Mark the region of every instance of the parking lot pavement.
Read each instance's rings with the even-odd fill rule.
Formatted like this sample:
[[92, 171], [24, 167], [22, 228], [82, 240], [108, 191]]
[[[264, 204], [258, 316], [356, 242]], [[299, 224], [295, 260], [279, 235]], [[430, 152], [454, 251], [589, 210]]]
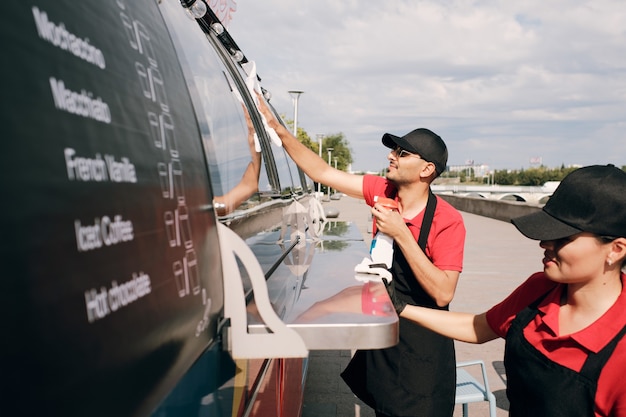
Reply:
[[[464, 268], [450, 310], [481, 313], [500, 301], [532, 273], [541, 269], [542, 252], [537, 243], [525, 238], [509, 223], [467, 213], [462, 213], [467, 231], [465, 250]], [[351, 355], [350, 351], [311, 351], [304, 397], [303, 417], [374, 417], [373, 411], [354, 397], [339, 375], [349, 361]], [[504, 340], [498, 339], [479, 346], [456, 341], [457, 361], [480, 359], [486, 364], [489, 385], [497, 400], [497, 417], [508, 416], [508, 402], [505, 395], [506, 381], [502, 365], [504, 348]], [[361, 200], [344, 196], [338, 200], [331, 200], [323, 203], [324, 207], [332, 207], [340, 211], [336, 220], [352, 221], [357, 225], [363, 236], [365, 246], [371, 242], [371, 217], [369, 207]], [[488, 404], [484, 402], [469, 404], [469, 414], [473, 417], [488, 416]], [[454, 417], [462, 417], [462, 407], [456, 405]], [[475, 377], [479, 376], [478, 368], [469, 370]]]

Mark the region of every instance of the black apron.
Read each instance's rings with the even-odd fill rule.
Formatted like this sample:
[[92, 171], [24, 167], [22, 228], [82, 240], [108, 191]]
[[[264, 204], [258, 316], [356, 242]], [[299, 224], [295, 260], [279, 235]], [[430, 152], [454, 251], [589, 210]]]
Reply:
[[[357, 397], [380, 413], [396, 417], [414, 417], [418, 416], [439, 417], [449, 417], [453, 415], [456, 381], [456, 366], [453, 340], [439, 335], [401, 317], [399, 323], [399, 344], [386, 349], [357, 351], [341, 376]], [[413, 275], [406, 259], [399, 248], [394, 249], [394, 261], [391, 269], [396, 285], [396, 294], [411, 304], [440, 309], [447, 309], [438, 307], [434, 301], [421, 287]], [[430, 192], [418, 242], [424, 252], [436, 204], [436, 197]]]
[[571, 417], [590, 417], [594, 415], [594, 408], [597, 382], [603, 367], [626, 332], [626, 326], [598, 353], [589, 353], [580, 373], [553, 362], [528, 342], [523, 335], [523, 330], [538, 313], [537, 307], [545, 295], [517, 314], [507, 333], [506, 338], [504, 363], [507, 377], [507, 396], [510, 403], [509, 416], [514, 417], [530, 416]]

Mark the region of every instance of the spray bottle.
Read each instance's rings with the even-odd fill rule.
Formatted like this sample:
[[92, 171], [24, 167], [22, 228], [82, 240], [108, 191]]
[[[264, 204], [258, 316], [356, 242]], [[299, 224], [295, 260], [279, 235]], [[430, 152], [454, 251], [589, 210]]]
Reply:
[[[387, 269], [391, 268], [393, 257], [393, 239], [389, 236], [382, 232], [378, 231], [372, 240], [370, 250], [370, 255], [374, 265], [377, 264], [385, 264], [384, 268]], [[398, 206], [396, 201], [390, 198], [385, 197], [375, 196], [373, 201], [382, 204], [386, 209], [397, 210]]]

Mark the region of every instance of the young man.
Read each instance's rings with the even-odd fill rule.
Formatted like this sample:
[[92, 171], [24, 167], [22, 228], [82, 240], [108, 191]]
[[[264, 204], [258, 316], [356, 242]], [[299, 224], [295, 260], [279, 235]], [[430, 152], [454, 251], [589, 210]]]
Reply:
[[[364, 199], [372, 208], [376, 228], [394, 239], [394, 256], [391, 270], [397, 295], [410, 304], [446, 310], [454, 295], [460, 273], [462, 269], [465, 229], [461, 215], [448, 203], [431, 193], [430, 184], [446, 168], [448, 152], [444, 141], [429, 129], [419, 128], [401, 137], [386, 133], [381, 140], [391, 150], [388, 155], [389, 165], [386, 178], [370, 175], [356, 175], [335, 169], [301, 143], [277, 121], [260, 98], [260, 108], [270, 127], [276, 131], [289, 155], [311, 179], [329, 186], [352, 197]], [[342, 376], [355, 394], [375, 410], [377, 416], [449, 416], [453, 414], [455, 390], [455, 355], [453, 342], [400, 317], [400, 340], [397, 346], [379, 350], [357, 351]], [[398, 210], [391, 210], [374, 201], [374, 196], [389, 197], [397, 201]]]

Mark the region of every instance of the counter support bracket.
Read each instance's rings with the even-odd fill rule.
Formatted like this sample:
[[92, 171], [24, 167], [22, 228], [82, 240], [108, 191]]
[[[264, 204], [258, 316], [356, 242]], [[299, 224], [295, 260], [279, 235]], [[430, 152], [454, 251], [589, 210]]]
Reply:
[[[224, 314], [226, 319], [230, 319], [230, 326], [225, 327], [228, 348], [233, 358], [238, 359], [308, 357], [308, 350], [302, 338], [295, 330], [288, 328], [275, 312], [270, 302], [264, 274], [254, 254], [244, 241], [233, 231], [226, 226], [218, 222], [217, 224], [222, 262], [224, 282]], [[243, 265], [251, 280], [255, 303], [258, 313], [271, 333], [249, 333], [248, 327], [246, 299], [241, 276], [237, 260]]]

